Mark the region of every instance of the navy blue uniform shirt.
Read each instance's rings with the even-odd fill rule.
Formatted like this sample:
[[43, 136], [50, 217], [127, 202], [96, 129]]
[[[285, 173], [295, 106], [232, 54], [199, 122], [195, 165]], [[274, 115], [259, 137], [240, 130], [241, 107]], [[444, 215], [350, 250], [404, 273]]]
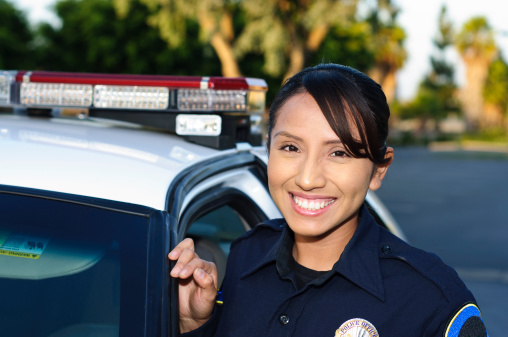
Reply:
[[211, 320], [203, 326], [184, 336], [306, 336], [361, 336], [404, 337], [429, 336], [464, 337], [468, 336], [481, 337], [488, 336], [473, 296], [467, 289], [454, 270], [447, 266], [436, 256], [412, 247], [377, 224], [364, 205], [360, 211], [359, 226], [331, 271], [322, 274], [302, 287], [298, 287], [292, 263], [293, 236], [284, 219], [272, 220], [261, 224], [235, 241], [232, 245], [222, 290], [222, 305], [217, 305]]

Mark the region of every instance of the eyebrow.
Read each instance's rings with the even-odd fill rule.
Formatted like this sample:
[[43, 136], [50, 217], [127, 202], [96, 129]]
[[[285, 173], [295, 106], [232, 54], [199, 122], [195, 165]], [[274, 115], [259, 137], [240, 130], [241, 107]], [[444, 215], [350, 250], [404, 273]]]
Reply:
[[[293, 139], [297, 141], [303, 141], [303, 139], [286, 131], [279, 131], [273, 136], [274, 140], [277, 136], [282, 136], [287, 137]], [[324, 145], [332, 145], [336, 144], [337, 145], [341, 145], [343, 144], [341, 140], [339, 139], [331, 139], [333, 140], [328, 140], [324, 142]]]

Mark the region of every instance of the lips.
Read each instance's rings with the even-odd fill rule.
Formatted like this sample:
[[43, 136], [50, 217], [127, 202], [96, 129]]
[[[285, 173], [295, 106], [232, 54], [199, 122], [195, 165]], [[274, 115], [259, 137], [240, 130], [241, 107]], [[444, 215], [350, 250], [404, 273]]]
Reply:
[[302, 197], [301, 196], [291, 195], [294, 202], [298, 207], [304, 210], [311, 211], [315, 211], [320, 210], [326, 207], [335, 202], [336, 199], [330, 198], [315, 198], [311, 199]]

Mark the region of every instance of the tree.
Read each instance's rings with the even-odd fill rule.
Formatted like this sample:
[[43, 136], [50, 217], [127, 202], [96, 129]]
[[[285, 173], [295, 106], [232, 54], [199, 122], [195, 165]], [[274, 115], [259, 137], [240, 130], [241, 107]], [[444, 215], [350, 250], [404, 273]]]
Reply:
[[446, 59], [446, 50], [453, 46], [454, 38], [453, 26], [448, 17], [446, 6], [442, 6], [438, 21], [438, 33], [433, 43], [437, 50], [436, 55], [430, 57], [432, 69], [429, 75], [427, 75], [420, 86], [421, 90], [428, 91], [434, 96], [437, 103], [438, 109], [429, 113], [434, 119], [439, 120], [445, 117], [451, 113], [457, 113], [459, 110], [459, 104], [456, 98], [456, 93], [457, 87], [454, 80], [454, 76], [455, 70], [453, 64]]
[[188, 25], [186, 33], [190, 37], [185, 49], [170, 49], [165, 41], [160, 38], [158, 30], [147, 25], [146, 20], [148, 9], [138, 1], [132, 1], [132, 11], [122, 19], [118, 19], [111, 0], [62, 0], [56, 3], [56, 13], [62, 22], [61, 27], [54, 27], [48, 24], [42, 24], [38, 31], [41, 41], [37, 54], [39, 67], [47, 70], [124, 73], [201, 75], [205, 73], [220, 73], [220, 68], [215, 55], [206, 51], [197, 39], [198, 29], [197, 25]]
[[508, 107], [508, 66], [500, 54], [491, 64], [488, 71], [488, 74], [483, 91], [483, 95], [485, 103], [484, 110], [484, 114], [481, 120], [481, 127], [486, 128], [498, 128], [502, 125], [503, 119], [503, 115], [506, 115]]
[[481, 120], [484, 105], [483, 90], [488, 74], [488, 70], [491, 63], [496, 56], [498, 51], [495, 43], [493, 30], [488, 23], [487, 19], [483, 17], [474, 17], [465, 23], [456, 38], [456, 46], [461, 56], [466, 68], [466, 83], [461, 93], [461, 100], [467, 123], [469, 129], [474, 130], [478, 129]]
[[371, 48], [374, 53], [374, 65], [368, 72], [371, 78], [372, 78], [381, 85], [387, 97], [388, 102], [392, 102], [395, 98], [396, 86], [396, 73], [403, 65], [407, 57], [407, 53], [403, 46], [403, 43], [406, 37], [403, 29], [396, 22], [398, 14], [400, 10], [389, 0], [378, 0], [376, 6], [372, 8], [366, 20], [370, 25], [372, 31]]
[[35, 63], [31, 56], [32, 50], [31, 42], [33, 38], [31, 31], [24, 13], [15, 8], [12, 4], [4, 0], [0, 0], [0, 69], [30, 69]]
[[[302, 69], [306, 64], [310, 54], [314, 53], [320, 46], [331, 28], [339, 24], [343, 25], [349, 23], [356, 12], [357, 0], [244, 0], [240, 1], [230, 0], [140, 0], [153, 10], [148, 20], [150, 24], [159, 28], [161, 36], [173, 47], [181, 45], [185, 40], [184, 32], [189, 20], [195, 20], [199, 23], [202, 39], [209, 42], [214, 49], [221, 63], [223, 76], [241, 76], [239, 61], [246, 55], [254, 52], [263, 55], [264, 61], [263, 70], [267, 75], [287, 77]], [[132, 0], [114, 0], [119, 15], [127, 15]]]
[[363, 20], [358, 20], [346, 26], [338, 26], [331, 29], [318, 51], [310, 58], [310, 63], [314, 64], [330, 62], [339, 63], [347, 65], [366, 73], [373, 67], [375, 60], [375, 52], [372, 47], [372, 32], [369, 23]]
[[446, 56], [447, 49], [453, 46], [454, 38], [453, 27], [452, 23], [448, 19], [446, 6], [442, 6], [440, 12], [438, 23], [438, 32], [436, 36], [432, 41], [437, 51], [430, 59], [432, 69], [429, 74], [425, 76], [419, 86], [415, 99], [407, 105], [401, 108], [401, 117], [406, 118], [416, 118], [420, 120], [420, 126], [418, 131], [421, 135], [424, 133], [427, 121], [431, 120], [435, 121], [436, 129], [440, 121], [451, 113], [458, 113], [459, 107], [455, 93], [457, 88], [454, 79], [454, 65], [447, 61]]

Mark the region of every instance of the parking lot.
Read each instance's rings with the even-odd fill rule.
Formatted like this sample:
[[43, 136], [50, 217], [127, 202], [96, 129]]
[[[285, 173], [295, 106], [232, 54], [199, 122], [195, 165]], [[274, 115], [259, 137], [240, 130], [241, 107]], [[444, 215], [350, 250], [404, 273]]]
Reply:
[[490, 336], [503, 336], [508, 329], [508, 323], [506, 319], [508, 298], [508, 250], [505, 245], [508, 240], [508, 153], [495, 152], [447, 151], [431, 151], [425, 148], [395, 148], [395, 160], [378, 194], [392, 213], [412, 244], [422, 249], [436, 253], [448, 264], [455, 268], [476, 297], [483, 314]]

